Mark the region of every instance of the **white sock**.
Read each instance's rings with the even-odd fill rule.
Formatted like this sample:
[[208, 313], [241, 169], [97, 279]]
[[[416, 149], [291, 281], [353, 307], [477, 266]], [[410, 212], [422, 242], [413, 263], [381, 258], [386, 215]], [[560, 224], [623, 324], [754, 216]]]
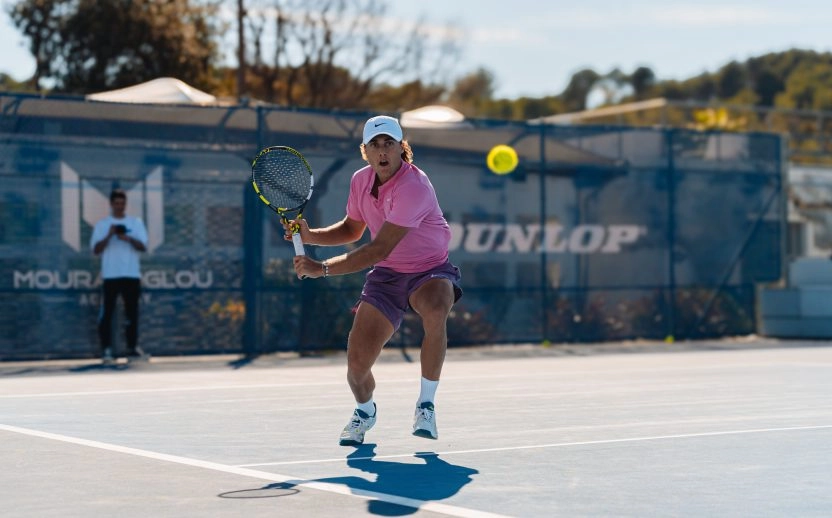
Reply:
[[375, 413], [375, 407], [372, 396], [367, 402], [361, 403], [356, 402], [356, 408], [367, 414], [367, 415], [372, 417]]
[[418, 403], [429, 402], [433, 403], [435, 399], [435, 394], [438, 386], [439, 380], [429, 380], [421, 376], [421, 389]]

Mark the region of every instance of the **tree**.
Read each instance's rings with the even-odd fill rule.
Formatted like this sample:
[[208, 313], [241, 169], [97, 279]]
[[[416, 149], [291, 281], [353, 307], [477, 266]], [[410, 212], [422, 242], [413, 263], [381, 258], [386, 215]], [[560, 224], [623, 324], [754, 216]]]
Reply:
[[634, 95], [637, 100], [642, 100], [648, 97], [652, 88], [656, 82], [656, 77], [652, 69], [648, 67], [641, 66], [636, 69], [630, 77], [630, 83], [634, 91]]
[[475, 116], [482, 113], [484, 108], [493, 97], [495, 86], [495, 80], [492, 72], [484, 68], [480, 68], [475, 71], [458, 79], [455, 83], [449, 95], [448, 101], [450, 105], [467, 116]]
[[566, 111], [560, 98], [556, 96], [549, 96], [541, 98], [522, 98], [518, 99], [513, 102], [514, 108], [511, 119], [516, 119], [525, 120], [534, 119]]
[[746, 85], [746, 68], [737, 62], [733, 61], [722, 68], [718, 74], [717, 91], [719, 98], [726, 99], [736, 96]]
[[713, 76], [707, 72], [695, 77], [684, 82], [683, 84], [686, 91], [684, 96], [693, 99], [706, 102], [710, 101], [714, 98], [718, 97], [718, 86]]
[[573, 75], [561, 96], [568, 111], [580, 111], [586, 109], [587, 96], [593, 87], [602, 77], [592, 69], [583, 69]]
[[766, 69], [761, 71], [756, 78], [754, 90], [759, 99], [758, 104], [762, 106], [774, 107], [774, 102], [777, 94], [784, 90], [785, 85], [783, 79], [770, 70]]
[[47, 82], [54, 85], [56, 91], [80, 94], [127, 86], [161, 76], [173, 76], [201, 88], [209, 88], [211, 83], [211, 69], [218, 56], [215, 38], [220, 32], [214, 21], [218, 5], [187, 0], [175, 0], [136, 2], [129, 0], [24, 0], [12, 5], [10, 11], [13, 23], [29, 38], [30, 48], [36, 59], [35, 87], [40, 88]]
[[[265, 0], [248, 8], [248, 33], [254, 54], [250, 56], [252, 81], [250, 91], [268, 101], [294, 106], [329, 108], [341, 107], [368, 108], [373, 104], [369, 97], [375, 87], [383, 85], [388, 96], [396, 87], [419, 81], [427, 91], [442, 82], [460, 53], [450, 26], [437, 42], [420, 21], [405, 23], [386, 18], [388, 3], [382, 0], [271, 0], [268, 4]], [[413, 89], [403, 89], [405, 95], [412, 94]]]
[[426, 85], [417, 80], [398, 86], [380, 85], [373, 88], [372, 97], [372, 108], [391, 112], [402, 111], [439, 102], [445, 92], [445, 87], [438, 85]]
[[832, 110], [832, 93], [829, 88], [832, 83], [832, 66], [816, 63], [806, 63], [798, 66], [788, 78], [785, 84], [785, 90], [776, 96], [776, 105], [780, 107], [800, 109], [823, 110]]
[[59, 33], [61, 21], [60, 8], [64, 0], [30, 0], [11, 5], [8, 12], [13, 23], [29, 38], [30, 50], [35, 60], [36, 65], [34, 74], [30, 81], [30, 87], [39, 91], [41, 78], [47, 75], [52, 57], [56, 55], [58, 42], [54, 35]]
[[600, 106], [616, 104], [620, 102], [629, 95], [633, 93], [629, 77], [617, 68], [613, 70], [596, 80], [587, 95], [585, 102], [586, 108], [596, 108]]
[[7, 74], [0, 72], [0, 91], [25, 91], [26, 87], [25, 83], [16, 81], [16, 80]]

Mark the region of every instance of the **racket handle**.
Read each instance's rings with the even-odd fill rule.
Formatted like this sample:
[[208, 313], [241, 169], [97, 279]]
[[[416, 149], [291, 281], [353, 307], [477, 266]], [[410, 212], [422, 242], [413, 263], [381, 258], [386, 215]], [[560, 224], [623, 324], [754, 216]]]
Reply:
[[303, 244], [300, 233], [294, 233], [292, 236], [292, 240], [294, 247], [296, 256], [305, 256], [305, 252]]

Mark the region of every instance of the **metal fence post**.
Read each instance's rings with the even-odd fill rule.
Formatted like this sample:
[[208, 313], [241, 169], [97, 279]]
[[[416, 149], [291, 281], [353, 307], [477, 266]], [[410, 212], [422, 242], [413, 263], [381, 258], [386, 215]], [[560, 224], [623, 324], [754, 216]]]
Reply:
[[[546, 133], [546, 124], [540, 124], [540, 151], [539, 183], [540, 209], [540, 227], [542, 232], [545, 232], [546, 224], [546, 179], [545, 175], [546, 167], [545, 145]], [[541, 245], [540, 250], [541, 278], [541, 286], [542, 294], [541, 298], [542, 312], [542, 341], [548, 340], [549, 323], [548, 320], [548, 291], [547, 256], [545, 247]]]
[[676, 329], [676, 299], [675, 256], [676, 220], [675, 216], [676, 208], [676, 177], [673, 142], [674, 130], [671, 129], [666, 131], [666, 136], [668, 159], [668, 192], [667, 196], [668, 204], [667, 236], [668, 248], [667, 256], [668, 262], [668, 284], [669, 304], [668, 321], [666, 335], [666, 339], [674, 340]]
[[[247, 185], [244, 191], [243, 207], [244, 213], [243, 250], [243, 296], [245, 304], [245, 313], [243, 337], [243, 350], [246, 357], [255, 357], [263, 352], [262, 343], [262, 333], [260, 305], [260, 289], [262, 282], [262, 261], [263, 245], [262, 241], [263, 227], [263, 221], [260, 204]], [[259, 105], [256, 109], [257, 117], [257, 151], [262, 148], [264, 128], [263, 121], [263, 109]]]

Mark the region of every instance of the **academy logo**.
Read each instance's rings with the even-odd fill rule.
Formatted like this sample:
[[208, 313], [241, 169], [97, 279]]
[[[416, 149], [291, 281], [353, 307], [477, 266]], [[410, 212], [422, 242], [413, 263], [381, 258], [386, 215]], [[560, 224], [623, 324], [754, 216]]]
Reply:
[[[61, 200], [62, 222], [61, 233], [63, 241], [74, 250], [79, 252], [89, 244], [81, 242], [81, 221], [93, 226], [96, 222], [110, 213], [109, 192], [104, 193], [95, 188], [90, 182], [84, 179], [66, 163], [60, 162], [61, 180]], [[137, 183], [132, 187], [126, 190], [128, 198], [127, 214], [144, 220], [148, 233], [148, 251], [152, 252], [164, 242], [164, 211], [162, 181], [163, 182], [162, 166], [158, 166], [146, 176], [144, 180]]]
[[[61, 234], [63, 242], [78, 252], [89, 252], [89, 243], [81, 241], [82, 221], [91, 226], [110, 213], [109, 192], [101, 192], [65, 163], [60, 163], [61, 182]], [[148, 230], [148, 252], [157, 249], [164, 241], [163, 168], [159, 166], [153, 169], [145, 178], [126, 190], [128, 198], [127, 213], [132, 216], [142, 218]], [[90, 271], [77, 269], [63, 270], [41, 269], [13, 272], [13, 285], [15, 289], [62, 290], [91, 290], [99, 288], [102, 281], [99, 274]], [[211, 270], [149, 270], [142, 273], [142, 285], [150, 289], [210, 289], [215, 281]], [[98, 303], [97, 298], [82, 293], [80, 300], [81, 305], [94, 305]], [[149, 295], [143, 293], [143, 300], [149, 303]]]

